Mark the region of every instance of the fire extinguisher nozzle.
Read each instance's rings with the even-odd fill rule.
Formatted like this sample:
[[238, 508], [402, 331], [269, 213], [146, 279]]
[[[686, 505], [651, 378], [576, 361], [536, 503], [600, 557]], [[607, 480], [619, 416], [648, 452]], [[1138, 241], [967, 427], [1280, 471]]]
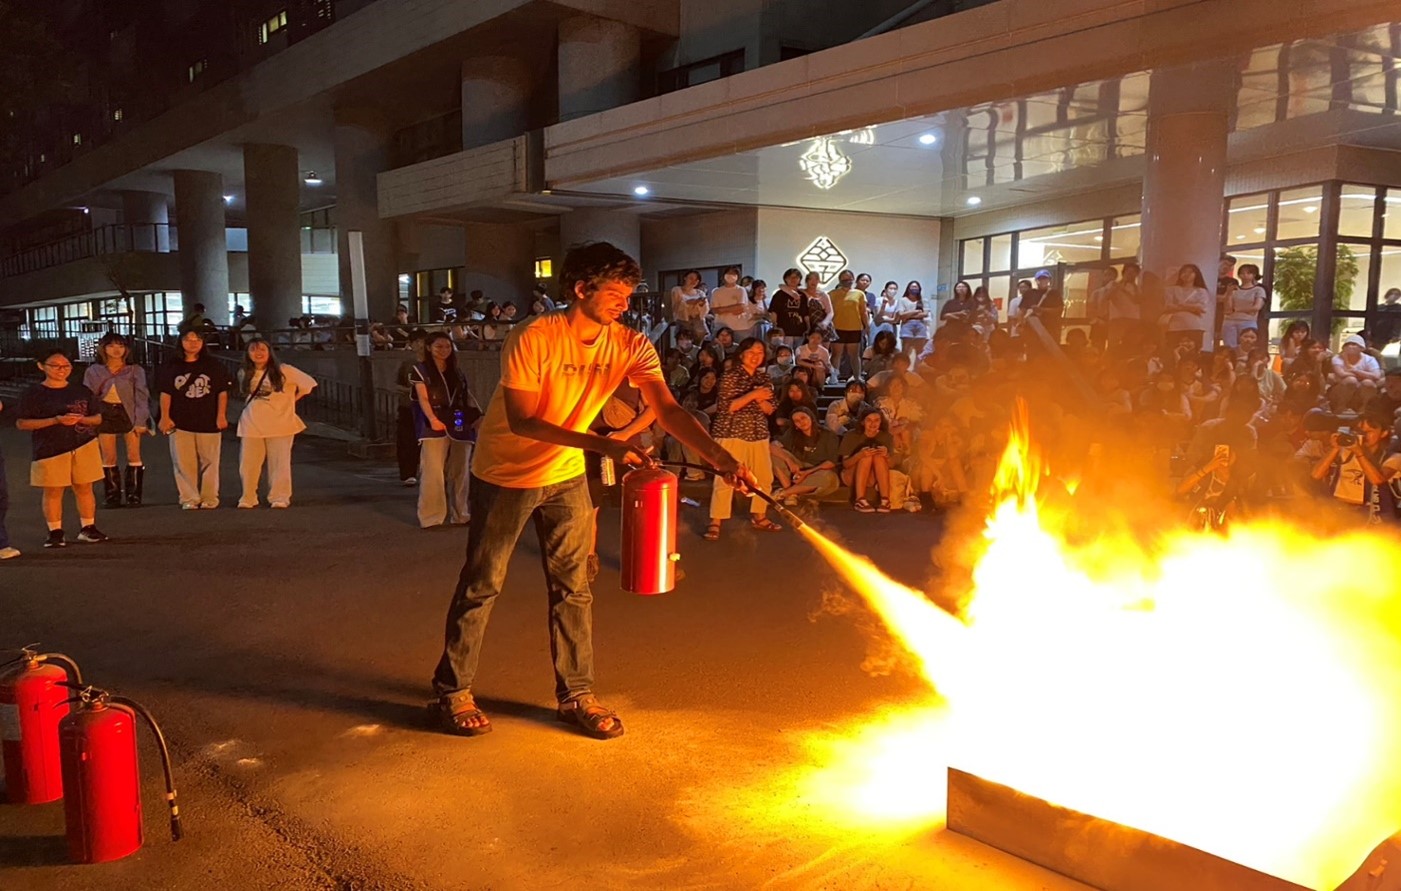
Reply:
[[170, 823], [172, 840], [176, 842], [180, 841], [183, 837], [183, 828], [178, 816], [172, 816]]

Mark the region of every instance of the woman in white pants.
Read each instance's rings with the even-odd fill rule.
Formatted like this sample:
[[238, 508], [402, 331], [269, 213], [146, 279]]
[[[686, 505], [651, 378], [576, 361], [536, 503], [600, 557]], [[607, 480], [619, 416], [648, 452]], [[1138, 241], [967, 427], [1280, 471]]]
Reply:
[[464, 525], [469, 521], [468, 499], [471, 450], [482, 413], [455, 361], [455, 347], [447, 335], [440, 332], [429, 336], [425, 346], [426, 360], [413, 368], [409, 378], [414, 397], [416, 426], [420, 443], [419, 495], [417, 509], [419, 525], [424, 530], [445, 524]]
[[315, 380], [305, 373], [289, 365], [279, 363], [267, 341], [255, 338], [247, 343], [243, 366], [239, 372], [239, 391], [245, 400], [236, 431], [241, 440], [240, 469], [242, 493], [237, 507], [251, 510], [259, 506], [259, 486], [264, 462], [268, 468], [268, 497], [272, 508], [283, 509], [290, 507], [292, 495], [291, 454], [295, 435], [307, 427], [296, 413], [296, 403], [317, 386]]
[[[768, 418], [776, 409], [773, 382], [765, 368], [766, 350], [763, 342], [751, 337], [741, 342], [737, 355], [738, 362], [721, 376], [716, 414], [711, 425], [711, 435], [729, 453], [750, 470], [758, 489], [767, 494], [772, 486], [773, 477]], [[710, 508], [710, 522], [704, 536], [706, 540], [715, 541], [720, 538], [721, 524], [731, 516], [733, 489], [723, 477], [714, 478]], [[782, 528], [766, 516], [767, 502], [755, 495], [750, 504], [751, 524], [756, 530], [775, 531]]]

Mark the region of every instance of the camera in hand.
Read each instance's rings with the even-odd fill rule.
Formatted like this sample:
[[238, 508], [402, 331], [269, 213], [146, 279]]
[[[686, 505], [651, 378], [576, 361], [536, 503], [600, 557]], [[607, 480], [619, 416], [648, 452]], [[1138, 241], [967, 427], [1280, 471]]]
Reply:
[[1308, 411], [1304, 416], [1303, 425], [1305, 431], [1311, 433], [1333, 433], [1337, 435], [1337, 441], [1340, 446], [1349, 447], [1356, 445], [1358, 441], [1354, 426], [1359, 416], [1355, 413], [1334, 414], [1323, 409], [1316, 408]]

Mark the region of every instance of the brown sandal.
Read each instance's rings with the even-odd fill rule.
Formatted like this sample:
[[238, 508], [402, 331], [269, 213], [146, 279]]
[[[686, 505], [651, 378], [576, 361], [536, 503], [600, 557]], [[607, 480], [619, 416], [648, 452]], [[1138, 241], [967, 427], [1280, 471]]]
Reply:
[[[431, 703], [429, 708], [434, 714], [443, 730], [450, 734], [471, 737], [480, 736], [490, 732], [493, 728], [489, 718], [476, 705], [474, 699], [470, 694], [452, 702], [441, 700]], [[475, 719], [483, 719], [485, 723], [472, 725], [465, 722]]]
[[[585, 734], [595, 739], [606, 740], [617, 738], [624, 734], [624, 726], [616, 712], [602, 705], [593, 694], [587, 694], [559, 704], [557, 715], [559, 720], [576, 727]], [[610, 718], [613, 726], [605, 730], [600, 725]]]
[[711, 520], [704, 535], [705, 540], [712, 541], [718, 541], [720, 537], [721, 526], [721, 522], [717, 520]]
[[766, 531], [779, 531], [784, 527], [765, 516], [763, 517], [754, 517], [751, 521], [751, 525], [756, 529]]

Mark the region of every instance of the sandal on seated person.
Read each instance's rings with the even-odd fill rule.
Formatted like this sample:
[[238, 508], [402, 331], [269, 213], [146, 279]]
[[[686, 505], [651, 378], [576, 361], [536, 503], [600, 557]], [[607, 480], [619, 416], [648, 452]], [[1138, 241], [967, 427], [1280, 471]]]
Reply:
[[718, 520], [711, 520], [703, 537], [709, 541], [716, 541], [720, 539], [721, 522]]
[[490, 719], [477, 707], [473, 697], [469, 694], [452, 700], [442, 699], [430, 704], [429, 709], [437, 718], [442, 729], [449, 734], [471, 737], [483, 735], [492, 731]]
[[606, 740], [617, 738], [624, 734], [623, 724], [616, 712], [602, 705], [591, 692], [559, 704], [557, 715], [560, 721], [575, 726], [585, 734], [595, 739]]
[[782, 526], [765, 516], [754, 516], [751, 521], [753, 528], [765, 531], [778, 531], [782, 529]]

